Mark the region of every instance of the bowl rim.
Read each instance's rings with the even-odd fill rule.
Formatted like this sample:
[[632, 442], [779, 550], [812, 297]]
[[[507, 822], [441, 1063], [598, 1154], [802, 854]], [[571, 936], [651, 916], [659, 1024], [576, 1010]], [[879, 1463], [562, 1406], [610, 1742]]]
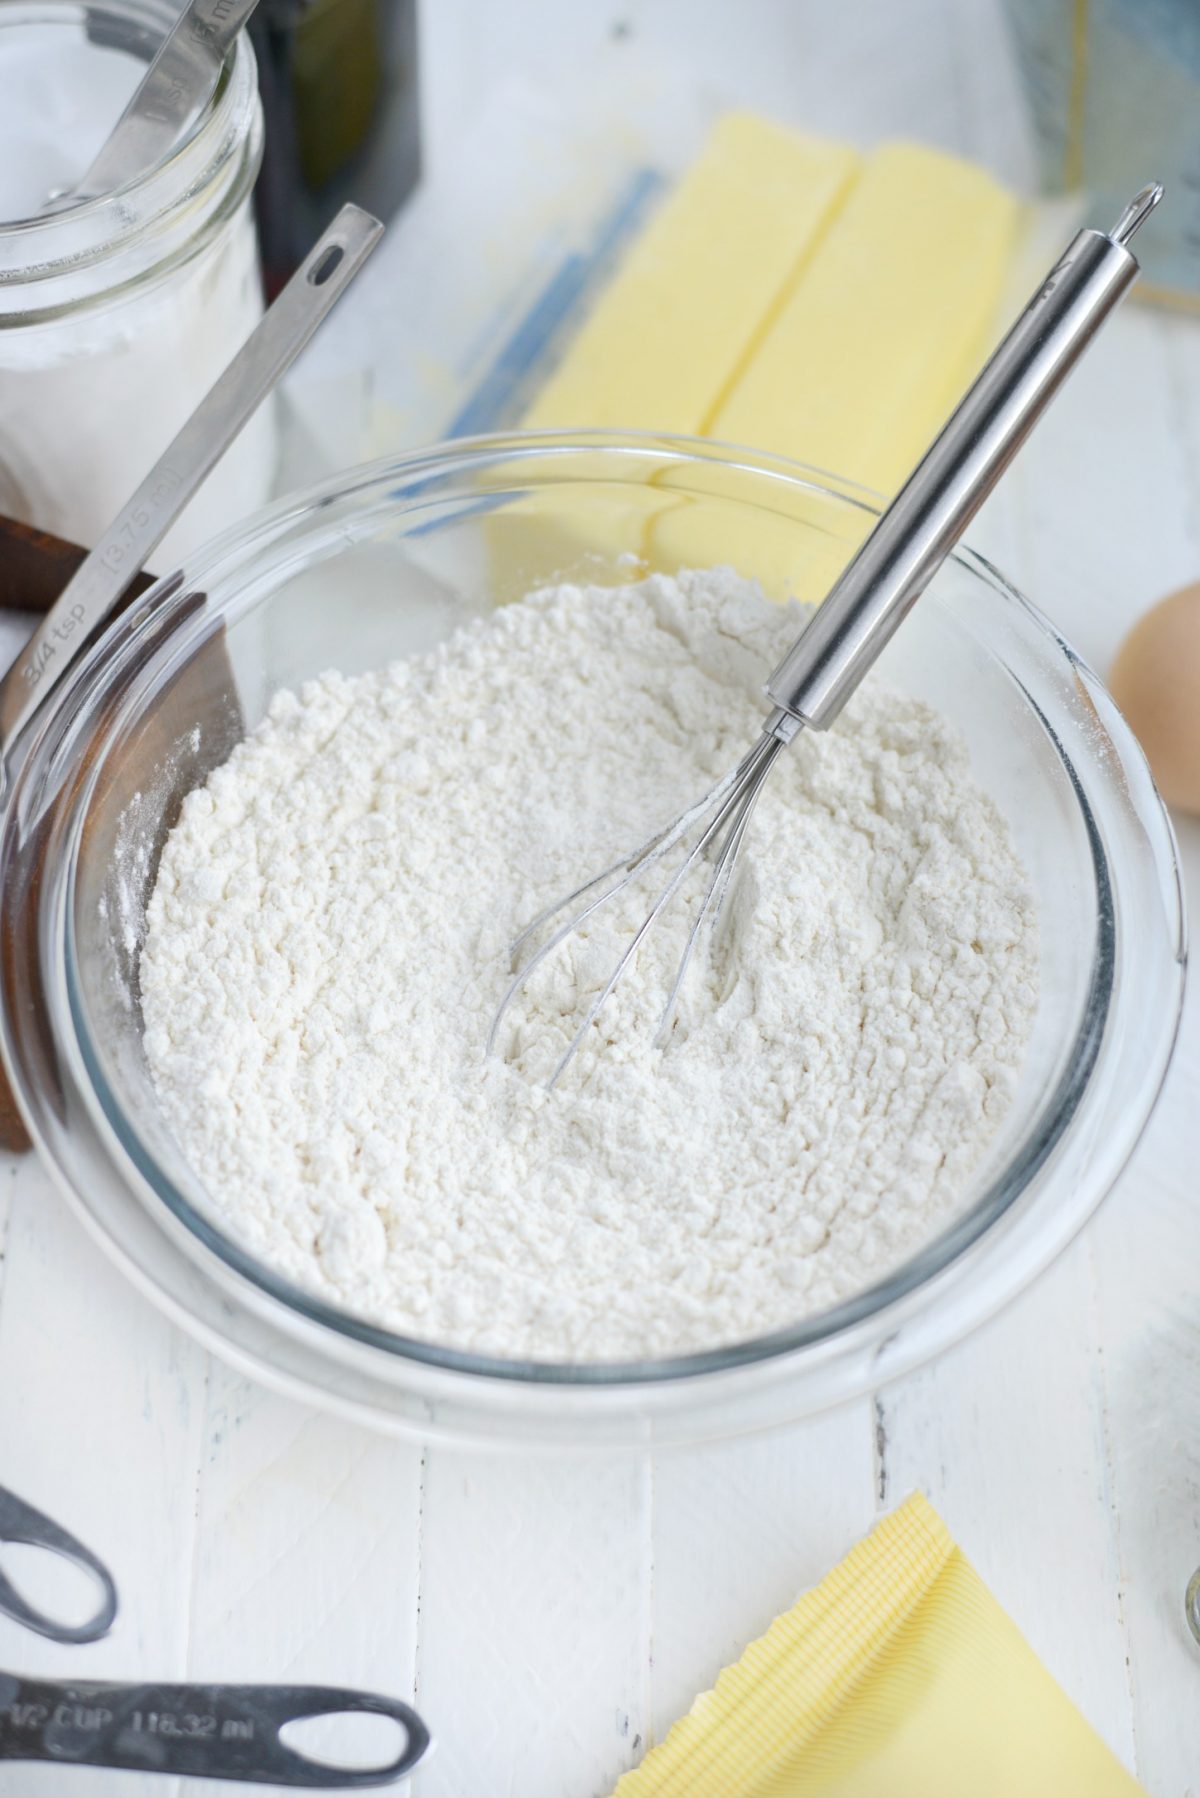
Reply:
[[[1105, 954], [1094, 964], [1075, 1046], [1055, 1088], [1071, 1103], [1053, 1108], [1053, 1128], [1028, 1133], [973, 1206], [891, 1274], [839, 1304], [762, 1338], [650, 1361], [571, 1363], [482, 1355], [402, 1336], [317, 1297], [262, 1264], [193, 1207], [130, 1127], [91, 1044], [75, 973], [73, 930], [74, 877], [78, 832], [103, 759], [103, 749], [70, 805], [74, 839], [68, 866], [70, 892], [65, 906], [67, 1003], [91, 1090], [123, 1158], [132, 1164], [159, 1206], [185, 1227], [193, 1242], [289, 1316], [386, 1355], [390, 1361], [488, 1381], [575, 1391], [687, 1383], [752, 1365], [852, 1350], [938, 1291], [952, 1311], [954, 1291], [987, 1248], [996, 1222], [1010, 1212], [1051, 1157], [1075, 1116], [1104, 1043], [1112, 1003], [1116, 938], [1109, 904]], [[715, 464], [786, 482], [873, 515], [883, 503], [869, 489], [792, 461], [729, 444], [657, 433], [548, 431], [462, 438], [355, 466], [279, 500], [213, 539], [189, 561], [183, 584], [205, 590], [292, 533], [312, 529], [320, 511], [337, 501], [371, 516], [427, 485], [430, 478], [548, 454], [617, 452], [626, 468], [629, 456], [668, 457], [678, 465]], [[1111, 1187], [1151, 1113], [1170, 1060], [1182, 999], [1183, 913], [1178, 861], [1168, 818], [1156, 794], [1154, 816], [1175, 873], [1166, 923], [1174, 924], [1179, 971], [1174, 1012], [1118, 1166], [1036, 1265], [994, 1298], [993, 1311], [1057, 1254]], [[1049, 620], [979, 553], [960, 546], [952, 560], [989, 586], [1078, 673], [1099, 684]], [[63, 708], [120, 673], [122, 657], [112, 649], [120, 627], [113, 624], [53, 692], [37, 733], [40, 741]], [[0, 1046], [32, 1136], [64, 1187], [87, 1208], [40, 1126], [35, 1095], [27, 1090], [8, 1006], [0, 1008]], [[1049, 719], [1038, 713], [1079, 801], [1100, 894], [1111, 888], [1108, 861], [1084, 789]], [[169, 642], [180, 649], [236, 595], [184, 618]], [[139, 616], [180, 587], [179, 571], [160, 580], [132, 609]], [[33, 749], [18, 770], [2, 825], [7, 839], [17, 786], [33, 759]], [[1126, 751], [1141, 756], [1128, 728], [1118, 719]], [[983, 1319], [978, 1314], [945, 1335], [948, 1341]], [[985, 643], [995, 662], [1005, 667], [1002, 655]]]

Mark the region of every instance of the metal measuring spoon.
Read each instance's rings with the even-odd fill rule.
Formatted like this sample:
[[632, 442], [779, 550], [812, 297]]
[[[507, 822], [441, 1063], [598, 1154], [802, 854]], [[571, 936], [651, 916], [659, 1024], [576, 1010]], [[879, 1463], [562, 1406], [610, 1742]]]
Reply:
[[[0, 1760], [23, 1760], [286, 1785], [310, 1789], [362, 1789], [398, 1781], [424, 1756], [432, 1741], [428, 1730], [410, 1706], [384, 1696], [346, 1688], [310, 1686], [109, 1683], [96, 1681], [54, 1681], [26, 1678], [0, 1671]], [[389, 1718], [404, 1729], [403, 1748], [390, 1762], [369, 1767], [341, 1767], [314, 1759], [285, 1745], [279, 1734], [290, 1722], [343, 1714], [371, 1714]]]
[[85, 173], [69, 188], [57, 190], [48, 197], [44, 211], [56, 211], [89, 198], [117, 192], [166, 156], [214, 89], [229, 48], [257, 5], [258, 0], [190, 0], [167, 35], [124, 111]]

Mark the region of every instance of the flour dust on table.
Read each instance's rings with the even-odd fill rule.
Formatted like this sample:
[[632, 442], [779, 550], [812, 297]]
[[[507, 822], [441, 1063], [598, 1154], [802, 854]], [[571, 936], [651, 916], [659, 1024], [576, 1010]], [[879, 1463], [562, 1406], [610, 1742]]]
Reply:
[[1037, 925], [1029, 887], [1004, 821], [974, 780], [957, 730], [928, 706], [869, 680], [832, 731], [799, 737], [763, 794], [735, 889], [710, 952], [697, 957], [669, 1045], [655, 1047], [654, 1030], [690, 917], [687, 905], [651, 936], [557, 1087], [544, 1083], [644, 910], [648, 889], [624, 894], [537, 971], [516, 1003], [494, 1057], [483, 1053], [519, 926], [591, 870], [619, 856], [730, 766], [762, 723], [761, 679], [803, 622], [800, 607], [770, 604], [755, 586], [720, 568], [611, 589], [558, 586], [492, 612], [422, 656], [361, 677], [329, 674], [275, 698], [264, 722], [186, 802], [161, 858], [141, 964], [146, 1050], [162, 1104], [187, 1158], [236, 1237], [256, 1256], [303, 1287], [405, 1334], [459, 1349], [551, 1361], [637, 1360], [755, 1338], [853, 1294], [895, 1269], [953, 1217], [1014, 1092], [1036, 1009]]

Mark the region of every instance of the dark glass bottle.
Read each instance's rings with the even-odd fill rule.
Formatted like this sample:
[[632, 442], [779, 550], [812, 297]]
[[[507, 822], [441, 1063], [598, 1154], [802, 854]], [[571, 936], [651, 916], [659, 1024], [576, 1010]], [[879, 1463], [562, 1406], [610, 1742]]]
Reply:
[[273, 297], [338, 207], [351, 199], [386, 220], [396, 211], [418, 179], [420, 150], [416, 0], [261, 0], [249, 27], [256, 55], [266, 128], [264, 159], [255, 195], [267, 296]]

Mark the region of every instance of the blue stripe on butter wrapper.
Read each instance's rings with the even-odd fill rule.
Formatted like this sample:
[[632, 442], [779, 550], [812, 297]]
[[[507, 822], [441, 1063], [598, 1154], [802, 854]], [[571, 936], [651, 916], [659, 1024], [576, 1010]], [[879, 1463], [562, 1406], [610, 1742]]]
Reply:
[[602, 220], [590, 249], [567, 254], [515, 326], [477, 386], [449, 423], [446, 433], [450, 438], [490, 431], [514, 422], [584, 313], [587, 299], [608, 277], [623, 245], [635, 234], [666, 184], [663, 175], [646, 167], [633, 173], [616, 204]]

